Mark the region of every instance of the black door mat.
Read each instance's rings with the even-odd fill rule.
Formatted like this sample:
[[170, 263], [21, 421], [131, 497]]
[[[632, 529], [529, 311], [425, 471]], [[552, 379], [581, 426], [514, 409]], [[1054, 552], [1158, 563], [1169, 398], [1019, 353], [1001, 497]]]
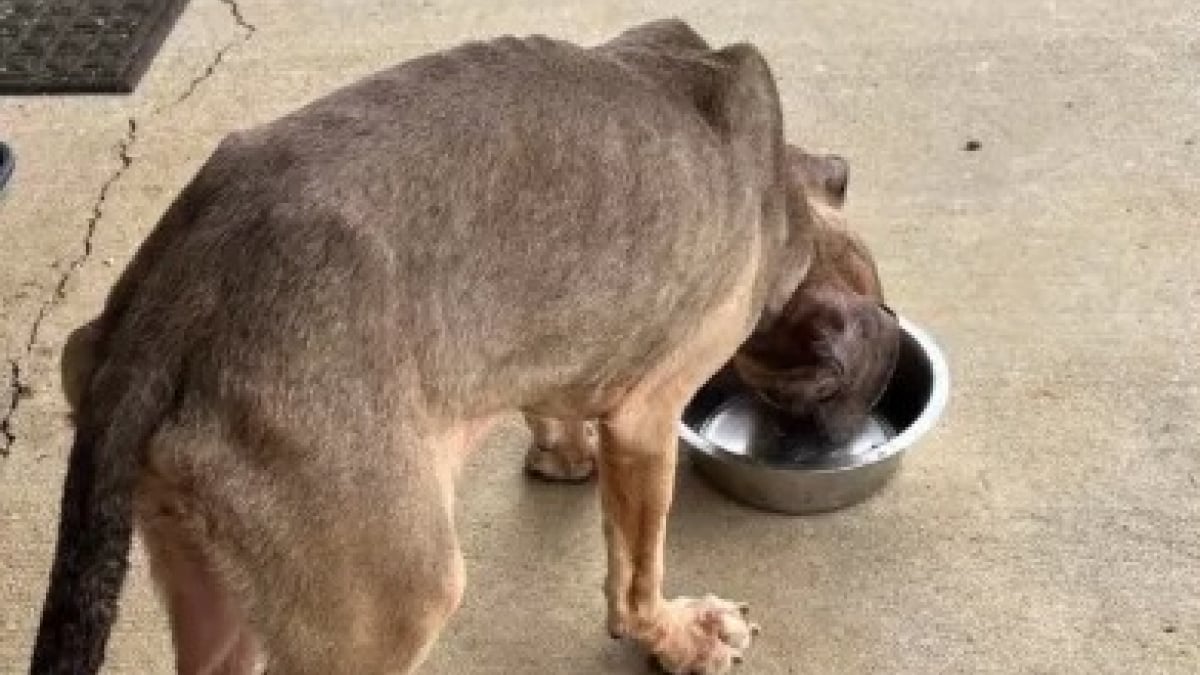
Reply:
[[0, 0], [0, 94], [89, 93], [128, 93], [133, 91], [188, 0]]

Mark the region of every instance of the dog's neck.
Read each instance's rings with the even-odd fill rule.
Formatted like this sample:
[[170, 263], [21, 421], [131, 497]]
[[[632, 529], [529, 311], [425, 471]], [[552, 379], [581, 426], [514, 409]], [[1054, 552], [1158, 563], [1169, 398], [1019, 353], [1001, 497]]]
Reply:
[[768, 252], [768, 268], [766, 278], [770, 279], [761, 313], [753, 331], [757, 333], [770, 330], [809, 274], [815, 262], [817, 250], [818, 231], [822, 224], [800, 189], [795, 186], [787, 186], [786, 233], [781, 244], [776, 242], [769, 242], [765, 245], [775, 249]]

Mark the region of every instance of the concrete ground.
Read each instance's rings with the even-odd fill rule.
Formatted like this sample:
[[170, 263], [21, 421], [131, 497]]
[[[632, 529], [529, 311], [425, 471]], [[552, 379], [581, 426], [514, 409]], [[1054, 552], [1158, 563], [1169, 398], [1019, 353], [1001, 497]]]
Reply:
[[[283, 112], [375, 68], [471, 37], [536, 31], [592, 43], [640, 20], [676, 13], [716, 42], [751, 39], [775, 65], [792, 138], [815, 148], [839, 151], [853, 163], [850, 211], [874, 247], [894, 306], [935, 333], [949, 353], [955, 384], [948, 413], [885, 491], [859, 507], [820, 517], [782, 518], [738, 507], [713, 492], [683, 466], [668, 541], [670, 592], [715, 592], [751, 602], [766, 630], [742, 673], [1200, 673], [1200, 344], [1200, 15], [1193, 4], [1171, 0], [1013, 0], [1005, 3], [742, 0], [685, 0], [677, 3], [436, 0], [193, 0], [135, 95], [0, 99], [0, 133], [19, 153], [17, 175], [0, 202], [0, 410], [10, 436], [0, 441], [0, 673], [22, 673], [49, 562], [69, 434], [55, 369], [65, 333], [97, 311], [109, 286], [161, 212], [224, 134]], [[508, 425], [475, 458], [461, 490], [461, 531], [469, 563], [469, 592], [424, 673], [642, 673], [644, 661], [604, 635], [600, 589], [603, 559], [594, 489], [530, 484], [519, 473], [525, 432]], [[169, 672], [167, 629], [150, 593], [140, 552], [110, 648], [109, 673]]]

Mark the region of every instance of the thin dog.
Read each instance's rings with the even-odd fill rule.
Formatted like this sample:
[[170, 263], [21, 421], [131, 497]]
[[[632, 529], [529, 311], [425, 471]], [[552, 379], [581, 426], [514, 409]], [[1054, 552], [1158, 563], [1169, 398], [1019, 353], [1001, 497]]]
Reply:
[[[807, 329], [825, 371], [800, 370], [769, 348], [745, 351], [754, 376], [785, 381], [773, 398], [802, 412], [841, 393], [882, 388], [895, 337], [894, 319], [873, 303], [849, 303], [823, 283], [802, 285], [821, 266], [812, 204], [796, 163], [832, 166], [786, 146], [779, 100], [770, 68], [753, 45], [712, 48], [682, 21], [645, 23], [591, 49], [540, 37], [471, 43], [383, 70], [271, 123], [228, 136], [169, 208], [112, 290], [100, 317], [71, 337], [64, 359], [64, 385], [75, 410], [76, 433], [65, 480], [58, 543], [31, 667], [34, 674], [98, 672], [116, 611], [136, 522], [169, 615], [179, 673], [365, 674], [410, 672], [418, 667], [461, 598], [465, 579], [453, 518], [454, 487], [464, 456], [499, 416], [518, 409], [535, 418], [594, 422], [608, 571], [608, 630], [637, 642], [671, 672], [724, 673], [749, 644], [752, 628], [739, 604], [712, 597], [665, 599], [662, 594], [665, 523], [673, 489], [677, 420], [688, 398], [742, 346]], [[839, 320], [814, 330], [787, 317], [825, 304]], [[819, 371], [835, 379], [833, 385], [802, 386]]]

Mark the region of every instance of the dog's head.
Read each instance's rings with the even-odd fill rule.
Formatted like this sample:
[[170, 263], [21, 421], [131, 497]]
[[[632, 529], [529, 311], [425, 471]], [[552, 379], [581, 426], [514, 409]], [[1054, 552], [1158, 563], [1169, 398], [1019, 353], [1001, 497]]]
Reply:
[[842, 211], [848, 180], [848, 165], [840, 157], [813, 155], [791, 145], [788, 149], [789, 179], [802, 190], [814, 230], [811, 265], [806, 276], [774, 319], [754, 332], [737, 353], [732, 364], [742, 378], [765, 402], [788, 413], [797, 426], [836, 443], [846, 440], [858, 431], [889, 381], [898, 355], [900, 332], [895, 315], [883, 305], [882, 291], [874, 260], [863, 242], [846, 228]]

